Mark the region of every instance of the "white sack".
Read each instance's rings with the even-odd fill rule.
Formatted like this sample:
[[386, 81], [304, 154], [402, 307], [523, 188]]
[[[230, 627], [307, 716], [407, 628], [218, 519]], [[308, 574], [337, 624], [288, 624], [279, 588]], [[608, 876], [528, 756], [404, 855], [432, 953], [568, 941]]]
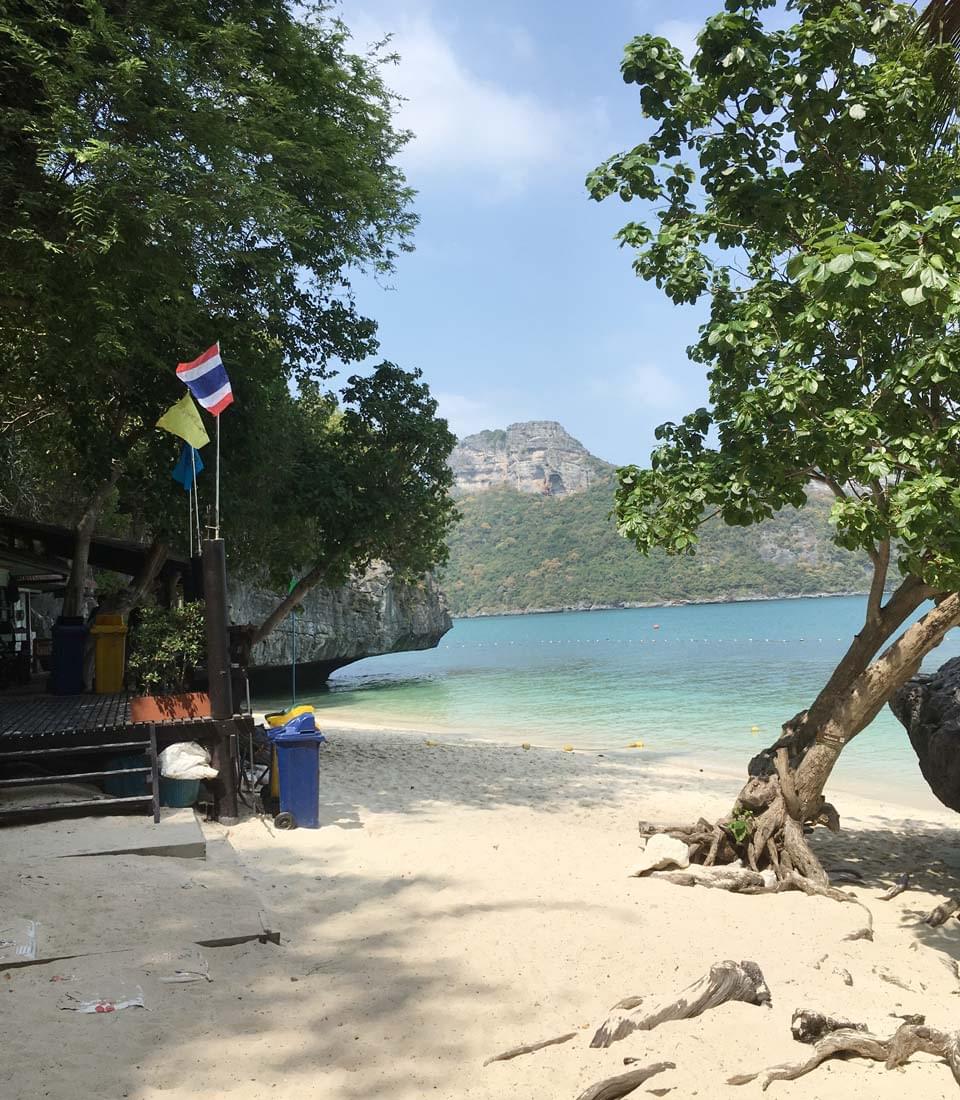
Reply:
[[170, 745], [160, 753], [158, 759], [162, 776], [166, 778], [180, 780], [197, 780], [217, 777], [218, 771], [210, 766], [210, 753], [196, 742], [183, 742]]

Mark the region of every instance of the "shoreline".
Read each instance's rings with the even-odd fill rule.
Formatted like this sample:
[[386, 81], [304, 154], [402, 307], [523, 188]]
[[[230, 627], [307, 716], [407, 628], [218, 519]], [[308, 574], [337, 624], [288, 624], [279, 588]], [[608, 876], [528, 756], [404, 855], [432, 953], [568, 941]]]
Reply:
[[[568, 752], [558, 745], [540, 744], [526, 738], [514, 741], [505, 738], [476, 735], [422, 722], [412, 725], [331, 717], [327, 721], [322, 707], [317, 707], [318, 728], [334, 736], [340, 731], [348, 735], [371, 734], [373, 740], [392, 737], [436, 741], [436, 747], [467, 749], [485, 748], [527, 754], [546, 754], [590, 760], [602, 758], [611, 766], [642, 779], [664, 780], [671, 783], [694, 779], [712, 788], [729, 787], [733, 799], [746, 777], [747, 756], [738, 764], [726, 765], [715, 757], [662, 753], [652, 749], [632, 749], [626, 746], [600, 748], [575, 746]], [[956, 815], [937, 800], [919, 776], [914, 789], [902, 790], [895, 785], [866, 779], [860, 783], [843, 782], [828, 784], [831, 798], [849, 804], [869, 804], [871, 814], [892, 812], [902, 816], [921, 814], [934, 817], [947, 826]], [[522, 750], [523, 743], [531, 744], [529, 750]], [[844, 806], [840, 805], [841, 822], [844, 816]], [[255, 712], [255, 718], [260, 719], [260, 712]]]
[[793, 594], [728, 596], [699, 599], [680, 599], [645, 602], [628, 601], [606, 604], [592, 604], [588, 606], [560, 605], [555, 607], [471, 612], [456, 614], [449, 612], [452, 621], [488, 618], [513, 617], [532, 615], [561, 614], [581, 612], [651, 609], [692, 606], [705, 606], [770, 602], [785, 600], [821, 599], [863, 597], [868, 594], [864, 591], [845, 591], [841, 592], [821, 592]]

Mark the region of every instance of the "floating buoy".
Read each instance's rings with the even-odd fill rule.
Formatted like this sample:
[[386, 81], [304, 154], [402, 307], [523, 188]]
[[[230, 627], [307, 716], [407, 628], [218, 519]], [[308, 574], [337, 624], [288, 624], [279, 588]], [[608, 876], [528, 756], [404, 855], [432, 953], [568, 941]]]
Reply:
[[521, 748], [525, 750], [530, 750], [532, 745], [528, 742], [524, 742], [521, 744]]
[[424, 741], [424, 745], [428, 747], [436, 747], [438, 744], [438, 742], [429, 739]]
[[572, 745], [564, 745], [562, 751], [567, 752], [573, 752], [574, 750]]
[[760, 727], [759, 727], [755, 725], [751, 726], [751, 733], [756, 734], [760, 732]]
[[644, 748], [644, 743], [642, 740], [638, 740], [631, 743], [627, 746], [628, 748], [639, 749]]
[[657, 630], [661, 629], [660, 624], [656, 623], [654, 623], [652, 629]]

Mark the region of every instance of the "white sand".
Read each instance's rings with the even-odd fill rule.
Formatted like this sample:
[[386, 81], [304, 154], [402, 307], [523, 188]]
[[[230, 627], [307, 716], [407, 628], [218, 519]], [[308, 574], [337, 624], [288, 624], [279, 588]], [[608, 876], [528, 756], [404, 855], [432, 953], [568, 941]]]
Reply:
[[[863, 922], [860, 908], [796, 894], [749, 897], [626, 877], [639, 849], [637, 819], [685, 820], [728, 810], [739, 781], [585, 754], [478, 744], [428, 744], [419, 736], [336, 730], [322, 753], [322, 829], [278, 834], [253, 818], [225, 832], [286, 938], [283, 948], [254, 946], [210, 951], [214, 983], [173, 988], [145, 1013], [135, 1009], [107, 1019], [52, 1012], [40, 968], [13, 973], [0, 1003], [16, 1022], [16, 1055], [25, 1058], [33, 1033], [38, 1061], [14, 1072], [11, 1098], [94, 1096], [148, 1100], [196, 1098], [340, 1100], [458, 1098], [573, 1100], [586, 1085], [623, 1070], [623, 1056], [677, 1064], [639, 1089], [668, 1088], [670, 1097], [760, 1097], [760, 1085], [726, 1086], [726, 1077], [807, 1055], [789, 1036], [790, 1013], [799, 1005], [850, 1016], [887, 1035], [900, 1023], [891, 1013], [924, 1013], [933, 1026], [956, 1027], [960, 921], [930, 930], [916, 918], [960, 886], [957, 817], [835, 796], [845, 830], [838, 838], [818, 829], [818, 849], [828, 867], [855, 866], [865, 878], [855, 891], [874, 911], [875, 942], [842, 940]], [[587, 1048], [593, 1030], [613, 1003], [632, 993], [657, 998], [677, 991], [724, 958], [756, 960], [773, 990], [773, 1009], [736, 1004], [627, 1038], [604, 1052]], [[918, 1055], [902, 1072], [859, 1060], [831, 1063], [798, 1082], [773, 1084], [767, 1095], [778, 1097], [948, 1097], [958, 1093], [947, 1066]], [[581, 1034], [571, 1043], [484, 1068], [483, 1060], [506, 1048], [575, 1029]], [[904, 869], [918, 875], [918, 887], [885, 904], [876, 897]]]

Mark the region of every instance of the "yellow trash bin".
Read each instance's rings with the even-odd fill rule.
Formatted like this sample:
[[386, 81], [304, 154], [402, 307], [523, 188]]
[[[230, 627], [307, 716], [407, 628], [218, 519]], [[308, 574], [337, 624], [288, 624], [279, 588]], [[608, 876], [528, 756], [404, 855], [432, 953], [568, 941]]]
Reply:
[[117, 693], [123, 690], [124, 683], [126, 626], [121, 615], [98, 615], [91, 631], [95, 639], [95, 691], [99, 694]]

